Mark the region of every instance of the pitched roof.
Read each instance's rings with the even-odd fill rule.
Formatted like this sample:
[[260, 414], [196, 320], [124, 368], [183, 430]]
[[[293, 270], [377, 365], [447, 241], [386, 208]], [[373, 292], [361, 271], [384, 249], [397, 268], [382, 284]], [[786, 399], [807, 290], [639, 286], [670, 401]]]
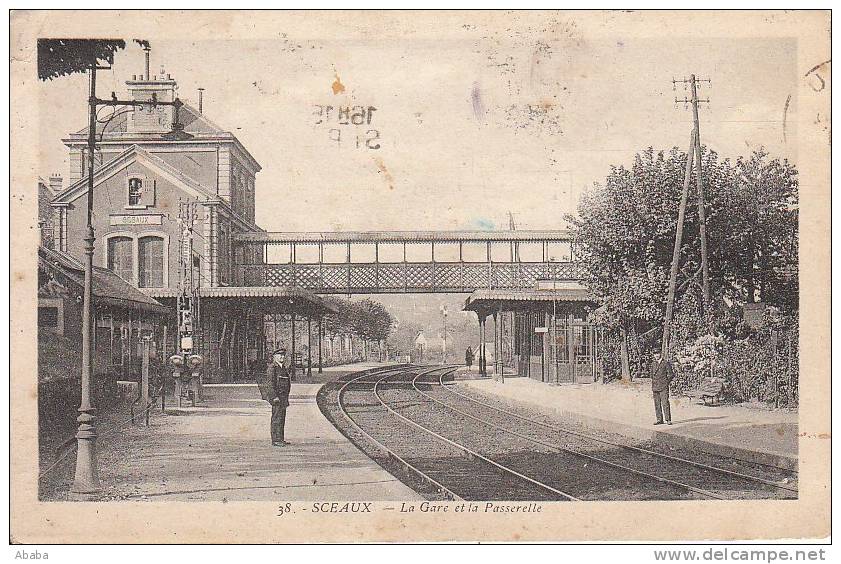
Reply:
[[[93, 292], [96, 302], [105, 304], [120, 308], [141, 310], [153, 313], [169, 313], [170, 309], [164, 306], [132, 285], [118, 277], [115, 273], [107, 269], [99, 267], [93, 267]], [[84, 285], [84, 265], [73, 257], [65, 253], [39, 246], [38, 253], [39, 265], [47, 268], [60, 270], [64, 277], [80, 287]]]
[[[261, 228], [236, 213], [228, 202], [217, 195], [215, 191], [205, 186], [158, 157], [154, 155], [137, 145], [132, 145], [116, 157], [95, 171], [94, 176], [95, 185], [116, 173], [130, 163], [133, 159], [150, 168], [155, 169], [157, 173], [172, 180], [174, 184], [179, 184], [189, 192], [220, 204], [225, 207], [227, 213], [238, 220], [252, 230], [262, 232]], [[55, 203], [67, 203], [87, 193], [88, 179], [86, 175], [57, 194], [51, 202]]]
[[[187, 142], [229, 142], [242, 152], [244, 157], [257, 171], [261, 170], [261, 166], [233, 133], [224, 129], [209, 119], [190, 104], [184, 103], [179, 112], [179, 121], [184, 127], [184, 132], [192, 136]], [[128, 133], [128, 117], [131, 112], [118, 110], [114, 115], [113, 119], [107, 120], [108, 113], [98, 116], [104, 123], [97, 122], [96, 130], [99, 135], [98, 142], [113, 143], [163, 143], [172, 144], [173, 140], [166, 138], [171, 132], [144, 133], [136, 132]], [[89, 127], [86, 127], [61, 140], [67, 145], [86, 144]]]
[[[185, 103], [179, 110], [179, 120], [184, 126], [184, 131], [193, 135], [221, 135], [229, 133], [210, 120], [189, 104]], [[96, 131], [100, 134], [111, 135], [127, 133], [129, 111], [118, 111], [114, 114], [114, 118], [103, 123], [97, 122]], [[87, 136], [89, 128], [87, 126], [72, 136]], [[151, 138], [158, 138], [163, 139], [163, 133], [149, 133], [145, 135]], [[102, 114], [99, 119], [107, 119], [107, 114]]]
[[[126, 166], [130, 160], [140, 158], [146, 162], [142, 163], [156, 168], [161, 172], [173, 176], [198, 194], [213, 199], [219, 199], [214, 191], [206, 187], [154, 155], [137, 145], [132, 145], [116, 157], [97, 169], [94, 174], [95, 186], [106, 177]], [[86, 175], [57, 194], [52, 202], [60, 202], [72, 200], [87, 192], [88, 182], [88, 176]]]

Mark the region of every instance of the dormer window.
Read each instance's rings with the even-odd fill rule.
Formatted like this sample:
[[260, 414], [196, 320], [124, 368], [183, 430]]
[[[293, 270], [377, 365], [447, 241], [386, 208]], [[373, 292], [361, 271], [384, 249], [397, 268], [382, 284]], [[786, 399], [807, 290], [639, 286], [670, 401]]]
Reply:
[[141, 178], [130, 178], [128, 182], [128, 206], [137, 206], [141, 205], [143, 190], [143, 183]]

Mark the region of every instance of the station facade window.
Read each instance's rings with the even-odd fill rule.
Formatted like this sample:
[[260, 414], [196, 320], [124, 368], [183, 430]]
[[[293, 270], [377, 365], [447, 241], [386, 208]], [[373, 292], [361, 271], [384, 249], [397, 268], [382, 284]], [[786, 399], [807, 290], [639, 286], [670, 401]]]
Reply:
[[134, 173], [126, 179], [126, 201], [126, 209], [145, 209], [155, 206], [155, 201], [156, 183], [154, 179], [148, 179], [143, 175]]
[[141, 204], [143, 191], [143, 183], [141, 178], [130, 178], [128, 182], [128, 206], [138, 206]]
[[107, 264], [107, 268], [111, 270], [121, 278], [127, 282], [134, 283], [133, 238], [125, 236], [116, 236], [108, 239]]
[[126, 232], [107, 235], [107, 258], [106, 267], [126, 281], [140, 288], [159, 288], [168, 286], [168, 273], [167, 262], [169, 242], [169, 238], [166, 234], [157, 232], [137, 234]]
[[139, 268], [138, 277], [139, 287], [146, 288], [155, 288], [162, 287], [164, 283], [163, 262], [164, 264], [164, 241], [162, 237], [156, 236], [146, 236], [138, 239]]

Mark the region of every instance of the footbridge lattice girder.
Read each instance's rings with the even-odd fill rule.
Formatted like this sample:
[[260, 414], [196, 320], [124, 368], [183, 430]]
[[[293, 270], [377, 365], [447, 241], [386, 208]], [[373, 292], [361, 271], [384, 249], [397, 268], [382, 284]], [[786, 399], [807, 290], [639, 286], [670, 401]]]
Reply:
[[[245, 286], [297, 286], [319, 293], [356, 294], [394, 293], [471, 292], [477, 289], [532, 289], [542, 280], [578, 281], [584, 278], [584, 272], [576, 258], [570, 233], [563, 231], [437, 231], [402, 232], [273, 233], [239, 233], [234, 240], [235, 250], [238, 254], [238, 284]], [[379, 245], [403, 245], [403, 261], [380, 261]], [[318, 260], [309, 264], [296, 261], [298, 247], [318, 246]], [[324, 260], [324, 247], [345, 246], [345, 262], [328, 262]], [[481, 245], [485, 252], [484, 260], [464, 260], [462, 250], [464, 245]], [[407, 260], [406, 248], [410, 246], [428, 246], [429, 260]], [[373, 260], [352, 262], [352, 247], [373, 246]], [[520, 245], [538, 246], [542, 251], [540, 260], [520, 260]], [[457, 245], [458, 260], [437, 260], [436, 243], [440, 247]], [[267, 262], [272, 247], [285, 247], [289, 258], [284, 262]], [[550, 245], [566, 246], [559, 261], [550, 253]], [[503, 249], [508, 260], [499, 260], [492, 251]]]

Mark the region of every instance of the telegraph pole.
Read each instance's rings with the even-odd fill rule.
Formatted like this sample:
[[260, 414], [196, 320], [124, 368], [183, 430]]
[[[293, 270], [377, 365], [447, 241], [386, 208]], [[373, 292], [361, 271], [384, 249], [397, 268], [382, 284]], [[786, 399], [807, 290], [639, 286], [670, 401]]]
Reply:
[[696, 149], [697, 136], [693, 128], [688, 152], [683, 186], [679, 208], [676, 232], [670, 276], [670, 281], [663, 332], [662, 347], [662, 357], [668, 359], [670, 326], [673, 314], [678, 270], [680, 260], [685, 212], [691, 180], [691, 173], [693, 161], [693, 154]]
[[699, 99], [697, 91], [697, 82], [704, 82], [711, 83], [710, 79], [697, 79], [693, 73], [688, 80], [677, 81], [673, 79], [673, 86], [678, 82], [684, 83], [684, 87], [688, 84], [690, 88], [691, 98], [681, 100], [675, 99], [676, 103], [692, 104], [694, 132], [694, 144], [696, 175], [696, 184], [698, 200], [698, 210], [700, 233], [702, 284], [703, 303], [702, 307], [706, 310], [710, 302], [710, 291], [705, 209], [705, 199], [702, 172], [702, 164], [699, 119], [699, 104], [710, 102], [709, 98]]
[[702, 101], [698, 99], [697, 90], [697, 82], [694, 74], [690, 76], [695, 137], [696, 185], [697, 189], [699, 222], [700, 227], [703, 299], [703, 308], [709, 307], [710, 299], [710, 292], [708, 262], [705, 211], [705, 200], [701, 162], [701, 150], [698, 107], [700, 103], [709, 103], [709, 99]]

